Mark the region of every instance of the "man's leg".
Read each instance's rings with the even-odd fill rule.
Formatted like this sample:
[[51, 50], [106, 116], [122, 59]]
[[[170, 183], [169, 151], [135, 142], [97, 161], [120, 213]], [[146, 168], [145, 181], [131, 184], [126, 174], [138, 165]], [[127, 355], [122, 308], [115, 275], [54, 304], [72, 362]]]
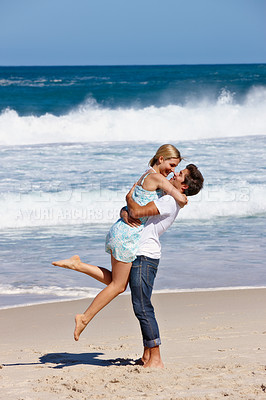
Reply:
[[139, 321], [143, 338], [144, 351], [142, 359], [145, 367], [158, 367], [163, 368], [163, 364], [161, 359], [159, 347], [161, 343], [158, 325], [155, 316], [153, 307], [151, 303], [151, 298], [154, 281], [157, 271], [159, 260], [155, 260], [144, 256], [140, 256], [133, 262], [130, 275], [130, 283], [132, 302], [135, 314]]

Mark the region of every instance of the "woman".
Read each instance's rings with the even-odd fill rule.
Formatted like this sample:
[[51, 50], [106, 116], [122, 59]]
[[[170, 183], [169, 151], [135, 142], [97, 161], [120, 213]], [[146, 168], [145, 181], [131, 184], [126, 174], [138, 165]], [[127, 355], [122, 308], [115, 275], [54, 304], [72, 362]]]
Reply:
[[[106, 251], [111, 254], [111, 259], [112, 271], [103, 268], [90, 265], [81, 262], [79, 256], [74, 256], [67, 260], [53, 262], [53, 265], [72, 269], [85, 273], [107, 285], [95, 298], [86, 311], [82, 314], [77, 314], [75, 320], [76, 324], [74, 334], [75, 340], [78, 340], [81, 333], [94, 316], [104, 307], [119, 294], [125, 291], [127, 286], [132, 262], [135, 258], [139, 240], [146, 218], [142, 218], [140, 227], [130, 227], [120, 218], [111, 228], [106, 239]], [[133, 197], [135, 201], [142, 205], [154, 200], [161, 196], [163, 192], [167, 193], [174, 197], [182, 208], [187, 202], [187, 198], [171, 185], [166, 178], [175, 168], [181, 162], [181, 154], [173, 145], [167, 144], [160, 147], [149, 163], [150, 167], [142, 176], [137, 183], [134, 192]]]

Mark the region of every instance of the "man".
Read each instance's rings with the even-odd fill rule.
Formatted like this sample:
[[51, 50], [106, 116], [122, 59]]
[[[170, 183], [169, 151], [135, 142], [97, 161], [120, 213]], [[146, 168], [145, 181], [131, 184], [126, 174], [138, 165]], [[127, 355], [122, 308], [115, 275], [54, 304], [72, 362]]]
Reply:
[[[143, 338], [144, 351], [141, 361], [144, 367], [152, 367], [163, 368], [163, 363], [160, 354], [159, 346], [161, 343], [158, 326], [151, 301], [151, 296], [154, 282], [161, 254], [161, 248], [159, 238], [172, 224], [177, 216], [180, 208], [174, 199], [170, 195], [166, 195], [157, 200], [142, 206], [133, 201], [132, 196], [134, 186], [126, 197], [131, 224], [138, 222], [133, 219], [146, 216], [150, 216], [146, 223], [140, 239], [136, 260], [133, 261], [130, 276], [130, 283], [132, 303], [135, 314], [139, 321]], [[174, 187], [189, 196], [197, 194], [202, 188], [204, 179], [202, 175], [195, 165], [189, 163], [186, 168], [179, 173], [175, 173], [173, 178], [170, 181]], [[128, 217], [125, 212], [121, 214], [127, 223]]]

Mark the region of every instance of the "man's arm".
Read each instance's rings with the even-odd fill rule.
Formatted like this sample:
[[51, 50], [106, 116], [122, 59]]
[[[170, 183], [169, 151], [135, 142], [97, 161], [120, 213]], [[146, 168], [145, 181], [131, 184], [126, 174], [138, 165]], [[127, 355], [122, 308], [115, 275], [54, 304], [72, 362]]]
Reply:
[[132, 199], [132, 195], [135, 187], [137, 185], [133, 185], [133, 186], [129, 192], [126, 197], [127, 204], [129, 213], [132, 218], [138, 218], [148, 216], [152, 216], [160, 214], [158, 209], [153, 201], [149, 203], [144, 206], [141, 206]]
[[137, 227], [141, 225], [141, 220], [140, 220], [136, 218], [132, 218], [129, 214], [127, 207], [123, 207], [120, 211], [120, 218], [122, 218], [126, 224], [132, 227]]

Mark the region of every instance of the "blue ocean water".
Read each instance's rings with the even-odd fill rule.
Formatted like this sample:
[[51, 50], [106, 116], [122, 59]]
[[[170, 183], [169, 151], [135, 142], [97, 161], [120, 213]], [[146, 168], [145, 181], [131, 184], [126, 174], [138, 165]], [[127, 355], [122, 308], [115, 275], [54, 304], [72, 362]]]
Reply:
[[205, 100], [214, 101], [225, 91], [233, 97], [235, 102], [243, 104], [251, 88], [265, 87], [266, 71], [266, 64], [248, 65], [241, 65], [233, 65], [167, 66], [89, 67], [0, 67], [0, 110], [4, 111], [8, 107], [18, 112], [20, 116], [33, 115], [39, 116], [48, 113], [59, 116], [66, 114], [74, 109], [79, 107], [87, 102], [106, 108], [115, 109], [119, 107], [126, 108], [132, 107], [139, 109], [151, 106], [162, 107], [172, 104], [185, 106], [187, 103]]
[[266, 286], [265, 270], [266, 174], [266, 65], [214, 65], [208, 66], [92, 67], [0, 67], [0, 307], [66, 299], [94, 296], [103, 285], [84, 275], [52, 266], [50, 261], [79, 254], [85, 262], [110, 267], [109, 255], [104, 252], [104, 240], [108, 229], [118, 216], [128, 190], [146, 168], [149, 160], [161, 144], [169, 142], [178, 147], [184, 159], [178, 168], [192, 162], [198, 165], [205, 177], [205, 186], [202, 192], [190, 200], [174, 224], [161, 239], [163, 250], [155, 290], [182, 290], [206, 288]]

